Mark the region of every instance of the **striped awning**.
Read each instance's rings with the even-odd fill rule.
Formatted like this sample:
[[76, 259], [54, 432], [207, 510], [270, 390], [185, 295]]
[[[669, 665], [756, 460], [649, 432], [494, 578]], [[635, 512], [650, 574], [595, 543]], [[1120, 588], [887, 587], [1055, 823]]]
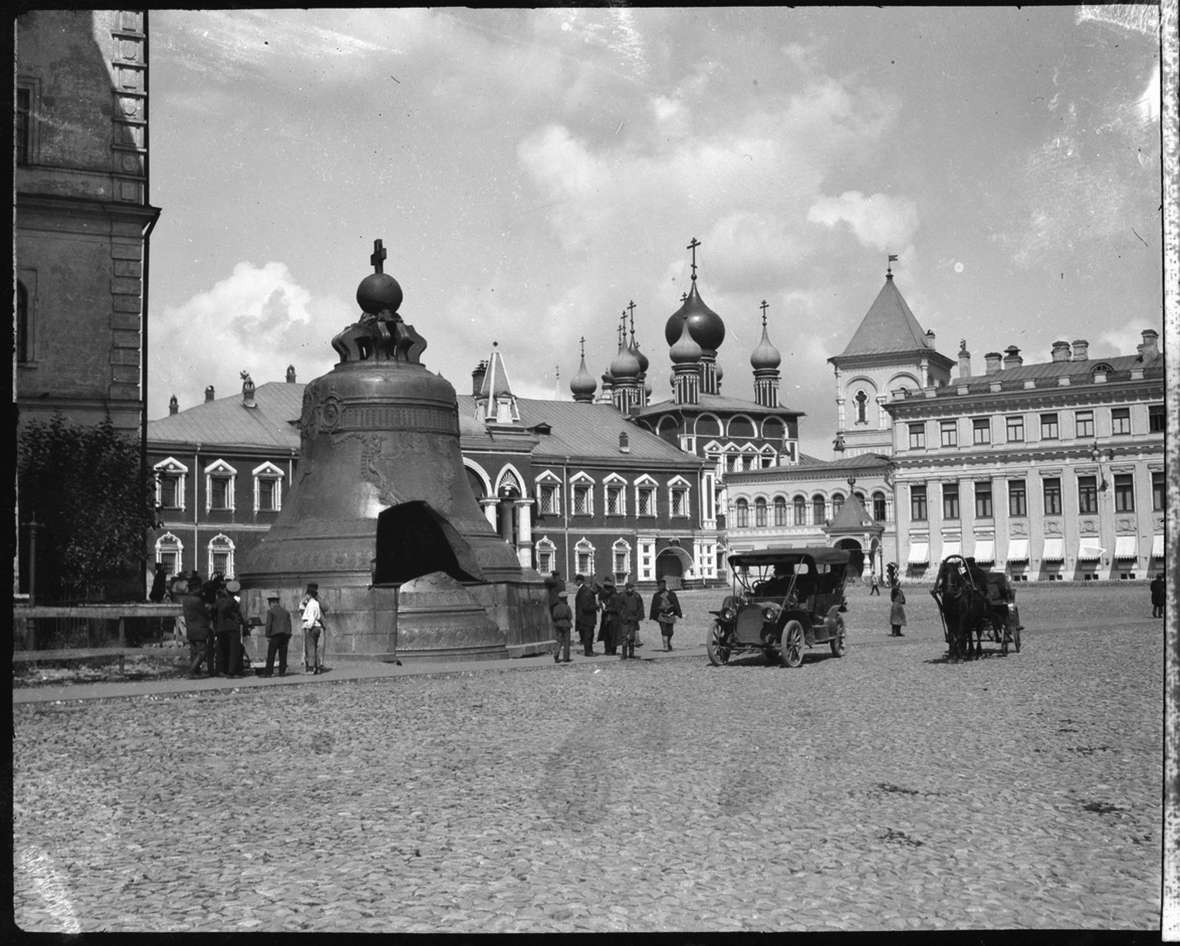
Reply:
[[1116, 544], [1114, 558], [1121, 561], [1138, 559], [1138, 536], [1116, 536]]
[[1162, 534], [1153, 535], [1151, 557], [1161, 559], [1165, 557], [1165, 536]]
[[977, 563], [993, 563], [995, 560], [995, 545], [994, 540], [977, 540], [975, 544], [974, 557]]
[[1099, 561], [1106, 550], [1098, 545], [1091, 542], [1082, 541], [1079, 545], [1077, 559], [1080, 562], [1086, 562]]
[[1042, 561], [1064, 561], [1064, 540], [1060, 538], [1046, 538], [1044, 541], [1042, 555]]
[[942, 559], [954, 555], [961, 555], [961, 542], [957, 541], [944, 541], [942, 544]]
[[1007, 561], [1028, 561], [1029, 557], [1029, 541], [1026, 539], [1010, 539], [1008, 548]]
[[910, 546], [907, 560], [907, 564], [927, 564], [929, 561], [929, 547], [928, 543], [915, 543]]

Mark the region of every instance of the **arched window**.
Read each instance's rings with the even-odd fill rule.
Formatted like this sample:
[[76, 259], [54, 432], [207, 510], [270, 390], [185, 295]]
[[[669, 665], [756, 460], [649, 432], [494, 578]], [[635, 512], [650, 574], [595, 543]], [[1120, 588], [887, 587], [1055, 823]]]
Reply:
[[794, 525], [799, 526], [806, 525], [806, 499], [803, 495], [798, 495], [793, 498]]
[[787, 507], [786, 498], [779, 496], [774, 498], [774, 526], [779, 527], [787, 525]]
[[166, 533], [157, 539], [155, 546], [155, 562], [164, 564], [166, 576], [174, 576], [180, 572], [183, 559], [183, 545], [177, 536], [170, 533]]
[[543, 575], [553, 574], [555, 559], [555, 545], [548, 537], [544, 537], [535, 544], [536, 568], [537, 572]]
[[814, 524], [819, 525], [823, 523], [826, 518], [826, 506], [824, 497], [819, 494], [815, 494], [812, 499], [813, 515], [813, 520]]
[[617, 582], [622, 583], [626, 581], [631, 571], [631, 564], [630, 559], [631, 547], [624, 539], [617, 539], [612, 546], [612, 555], [614, 575]]
[[582, 537], [574, 547], [576, 573], [588, 576], [593, 576], [596, 570], [595, 553], [595, 546], [586, 539]]
[[858, 392], [855, 396], [856, 408], [856, 419], [857, 423], [867, 423], [867, 396], [863, 390]]
[[220, 533], [210, 540], [207, 547], [208, 557], [207, 569], [210, 575], [219, 572], [227, 579], [233, 578], [235, 565], [234, 558], [235, 545], [226, 535]]
[[735, 526], [739, 528], [744, 528], [749, 526], [749, 505], [747, 500], [743, 498], [736, 501], [735, 506]]
[[764, 497], [758, 497], [755, 501], [755, 527], [765, 527], [767, 524], [767, 503]]
[[884, 492], [880, 491], [875, 491], [872, 497], [872, 515], [875, 522], [884, 522], [886, 517], [886, 498]]
[[838, 493], [833, 494], [831, 501], [831, 515], [833, 519], [838, 515], [844, 503], [845, 498], [842, 493], [836, 492]]

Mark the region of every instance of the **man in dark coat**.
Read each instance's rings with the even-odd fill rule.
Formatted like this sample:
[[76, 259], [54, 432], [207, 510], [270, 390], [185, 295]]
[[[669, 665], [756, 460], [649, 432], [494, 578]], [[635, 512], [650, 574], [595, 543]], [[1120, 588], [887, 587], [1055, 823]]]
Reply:
[[634, 589], [634, 584], [628, 581], [625, 585], [625, 591], [620, 595], [619, 612], [619, 617], [621, 628], [621, 637], [620, 641], [623, 645], [622, 659], [634, 658], [634, 653], [639, 625], [644, 618], [644, 611], [642, 598]]
[[208, 607], [201, 598], [199, 581], [190, 582], [180, 598], [190, 650], [189, 677], [198, 677], [198, 667], [204, 662], [208, 676], [214, 676], [213, 640]]
[[1150, 584], [1151, 601], [1153, 609], [1153, 617], [1164, 617], [1166, 596], [1165, 587], [1165, 582], [1163, 573], [1158, 573]]
[[668, 589], [666, 580], [662, 578], [657, 581], [657, 592], [652, 598], [649, 618], [656, 621], [659, 625], [663, 639], [665, 651], [672, 651], [671, 640], [674, 629], [675, 619], [683, 617], [678, 599], [674, 591]]
[[613, 577], [608, 575], [599, 586], [598, 593], [599, 602], [601, 606], [601, 615], [598, 638], [604, 645], [604, 653], [611, 655], [616, 653], [619, 636], [619, 607], [621, 603], [621, 596], [617, 593]]
[[246, 625], [241, 613], [239, 604], [225, 584], [220, 584], [217, 589], [213, 607], [213, 622], [217, 648], [217, 668], [231, 678], [243, 675], [243, 654], [241, 637]]
[[292, 635], [292, 624], [290, 612], [281, 606], [279, 596], [275, 594], [268, 596], [268, 606], [264, 628], [268, 644], [266, 666], [262, 676], [270, 677], [273, 673], [276, 654], [279, 662], [279, 676], [285, 676], [287, 672], [287, 659], [289, 642]]
[[576, 588], [574, 606], [575, 627], [582, 645], [585, 656], [594, 656], [593, 640], [596, 621], [599, 604], [594, 589], [587, 585], [585, 576], [579, 574], [575, 576]]

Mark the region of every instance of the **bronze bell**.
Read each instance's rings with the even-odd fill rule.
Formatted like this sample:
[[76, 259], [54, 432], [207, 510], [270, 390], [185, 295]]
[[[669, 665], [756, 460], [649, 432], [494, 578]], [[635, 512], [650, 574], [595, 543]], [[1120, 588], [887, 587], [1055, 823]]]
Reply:
[[362, 317], [332, 338], [341, 361], [327, 374], [312, 381], [304, 389], [301, 418], [301, 455], [290, 495], [267, 535], [247, 555], [241, 572], [249, 613], [263, 613], [266, 603], [249, 599], [256, 588], [285, 588], [284, 606], [295, 607], [305, 583], [316, 581], [325, 612], [326, 656], [393, 660], [397, 655], [397, 589], [402, 583], [439, 571], [459, 581], [505, 635], [501, 638], [484, 634], [486, 649], [459, 642], [465, 657], [504, 657], [514, 647], [533, 646], [551, 637], [542, 581], [535, 571], [521, 567], [514, 551], [497, 535], [475, 501], [462, 460], [456, 394], [450, 383], [420, 363], [427, 342], [397, 314], [403, 292], [395, 279], [382, 271], [385, 252], [378, 239], [371, 260], [375, 269], [357, 289]]

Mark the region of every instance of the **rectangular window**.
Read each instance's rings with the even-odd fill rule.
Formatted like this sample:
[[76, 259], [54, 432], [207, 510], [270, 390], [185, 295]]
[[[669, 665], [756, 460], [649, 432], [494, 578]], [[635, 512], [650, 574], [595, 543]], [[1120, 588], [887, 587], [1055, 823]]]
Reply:
[[212, 566], [214, 572], [220, 572], [224, 575], [228, 574], [228, 552], [220, 551], [215, 551], [211, 553]]
[[1112, 424], [1112, 435], [1130, 435], [1131, 431], [1130, 408], [1112, 408], [1111, 414]]
[[578, 572], [585, 575], [589, 575], [593, 573], [593, 557], [590, 551], [578, 550], [576, 553], [577, 567]]
[[993, 518], [992, 486], [990, 481], [976, 481], [975, 486], [975, 519], [989, 519]]
[[164, 550], [159, 553], [159, 562], [164, 565], [164, 570], [167, 575], [171, 576], [176, 575], [179, 569], [179, 561], [177, 552], [173, 550]]
[[1119, 474], [1114, 476], [1115, 512], [1134, 512], [1134, 495], [1133, 476], [1129, 474]]
[[277, 480], [270, 478], [260, 478], [258, 481], [258, 506], [260, 511], [275, 511], [277, 508], [276, 498], [277, 490]]
[[573, 513], [576, 515], [590, 515], [590, 485], [583, 483], [576, 483], [573, 487]]
[[637, 500], [638, 508], [637, 512], [639, 516], [655, 516], [654, 487], [646, 486], [640, 486], [637, 491]]
[[1027, 517], [1026, 485], [1024, 479], [1008, 480], [1008, 504], [1009, 516], [1018, 517]]
[[1098, 510], [1098, 499], [1097, 480], [1095, 476], [1078, 476], [1078, 514], [1096, 514]]
[[229, 504], [230, 490], [230, 479], [226, 477], [215, 476], [210, 478], [211, 488], [211, 493], [210, 508], [218, 510], [226, 510], [230, 508]]
[[557, 484], [553, 483], [543, 483], [539, 485], [539, 498], [540, 512], [544, 514], [560, 514], [558, 502], [559, 492]]
[[942, 489], [942, 509], [943, 519], [948, 520], [956, 520], [960, 518], [959, 509], [959, 489], [957, 484], [943, 484]]
[[1006, 419], [1006, 433], [1008, 442], [1022, 442], [1025, 440], [1024, 427], [1024, 420], [1023, 416], [1008, 416]]
[[991, 427], [989, 418], [977, 418], [973, 420], [973, 444], [978, 445], [983, 445], [990, 444], [991, 440]]
[[925, 449], [926, 445], [926, 429], [924, 423], [913, 423], [908, 425], [909, 433], [909, 445], [910, 449]]
[[873, 503], [873, 519], [877, 522], [884, 522], [886, 517], [886, 500], [884, 496], [879, 494], [874, 494]]
[[1164, 480], [1164, 474], [1161, 472], [1151, 472], [1152, 484], [1152, 493], [1153, 511], [1159, 512], [1164, 510], [1166, 498]]
[[687, 505], [686, 501], [687, 491], [684, 487], [672, 487], [670, 490], [670, 515], [681, 517], [687, 515]]
[[958, 441], [957, 436], [957, 422], [953, 420], [949, 420], [940, 422], [940, 442], [942, 447], [952, 447], [957, 446]]
[[553, 552], [548, 550], [538, 550], [537, 555], [537, 571], [543, 574], [551, 574], [553, 570]]
[[1094, 423], [1094, 416], [1092, 410], [1078, 410], [1075, 415], [1075, 435], [1079, 438], [1092, 438], [1095, 436]]
[[176, 509], [180, 508], [179, 478], [175, 476], [162, 476], [160, 479], [161, 507], [165, 509]]
[[617, 577], [622, 577], [626, 575], [627, 569], [627, 553], [623, 550], [614, 550], [614, 571]]
[[1062, 511], [1061, 500], [1061, 478], [1049, 477], [1043, 480], [1044, 515], [1060, 515]]
[[1052, 440], [1059, 439], [1059, 430], [1058, 415], [1055, 413], [1040, 414], [1040, 428], [1042, 440]]
[[1149, 424], [1149, 433], [1163, 433], [1166, 429], [1166, 409], [1164, 404], [1154, 404], [1148, 406]]
[[925, 485], [916, 485], [911, 487], [910, 491], [911, 509], [911, 520], [916, 521], [924, 521], [928, 519], [927, 510], [927, 490]]
[[606, 514], [610, 516], [619, 516], [624, 514], [623, 507], [623, 487], [619, 484], [615, 483], [607, 484], [605, 492], [606, 502]]

